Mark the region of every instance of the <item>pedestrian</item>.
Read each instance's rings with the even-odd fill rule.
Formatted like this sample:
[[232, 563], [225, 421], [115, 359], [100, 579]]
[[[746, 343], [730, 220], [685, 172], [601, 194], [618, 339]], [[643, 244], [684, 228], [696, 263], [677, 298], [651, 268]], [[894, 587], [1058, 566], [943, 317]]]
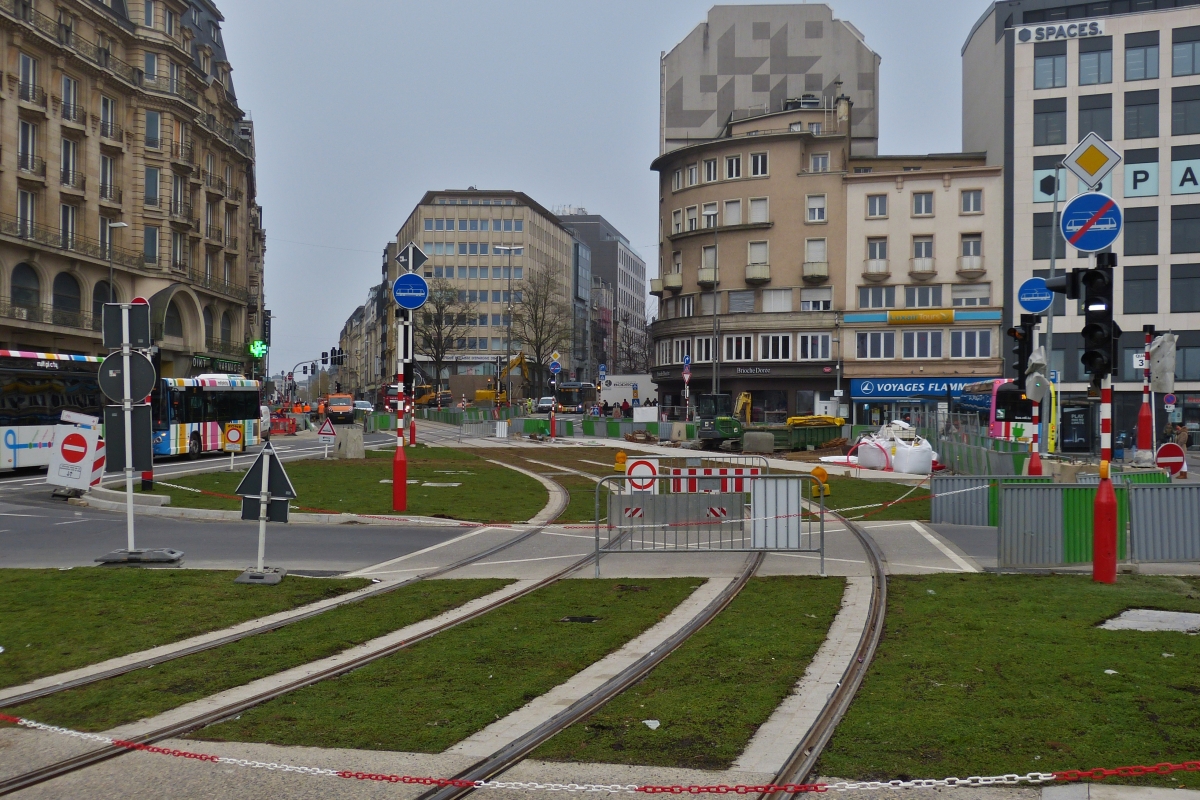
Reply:
[[1189, 432], [1185, 426], [1181, 424], [1177, 424], [1175, 430], [1174, 442], [1184, 449], [1186, 451], [1188, 446], [1189, 438]]
[[621, 403], [622, 418], [629, 418], [631, 415], [631, 406], [627, 398]]
[[606, 418], [610, 416], [611, 412], [611, 405], [608, 400], [604, 400], [601, 409], [602, 416]]

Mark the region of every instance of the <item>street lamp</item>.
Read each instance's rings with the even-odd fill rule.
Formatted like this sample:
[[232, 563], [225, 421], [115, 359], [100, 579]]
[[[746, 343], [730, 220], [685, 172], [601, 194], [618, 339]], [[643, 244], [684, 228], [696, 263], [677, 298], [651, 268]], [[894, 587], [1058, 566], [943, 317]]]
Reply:
[[[506, 398], [510, 408], [512, 403], [511, 371], [510, 367], [511, 361], [511, 334], [513, 311], [512, 277], [513, 273], [512, 258], [515, 252], [519, 254], [523, 252], [523, 246], [511, 246], [497, 245], [493, 247], [493, 251], [503, 251], [508, 253], [508, 289], [506, 351], [505, 369], [508, 369], [508, 376], [506, 394]], [[497, 377], [497, 389], [499, 386], [500, 376], [498, 372]]]
[[129, 225], [124, 222], [108, 222], [107, 252], [109, 267], [109, 303], [115, 303], [113, 258], [112, 249], [112, 230], [120, 228], [125, 228]]

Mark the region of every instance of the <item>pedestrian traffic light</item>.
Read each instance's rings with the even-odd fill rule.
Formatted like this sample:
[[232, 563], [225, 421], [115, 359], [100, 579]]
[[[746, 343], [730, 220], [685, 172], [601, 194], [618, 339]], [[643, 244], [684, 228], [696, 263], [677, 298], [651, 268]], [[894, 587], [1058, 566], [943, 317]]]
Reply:
[[335, 390], [338, 394], [342, 392], [341, 383], [339, 382], [335, 382]]
[[1093, 382], [1098, 388], [1102, 379], [1113, 372], [1114, 362], [1114, 341], [1119, 338], [1121, 331], [1113, 318], [1113, 268], [1116, 264], [1116, 254], [1097, 254], [1097, 268], [1086, 270], [1080, 278], [1084, 307], [1085, 324], [1081, 332], [1084, 344], [1084, 351], [1080, 361], [1092, 377]]
[[1029, 361], [1033, 348], [1034, 333], [1039, 317], [1031, 314], [1021, 314], [1020, 327], [1010, 327], [1006, 334], [1014, 339], [1014, 346], [1012, 351], [1015, 357], [1015, 368], [1017, 376], [1014, 383], [1024, 392]]
[[307, 376], [308, 372], [308, 367], [309, 366], [305, 365], [302, 368], [302, 374]]
[[329, 353], [322, 350], [321, 357], [321, 364], [325, 365], [329, 364]]

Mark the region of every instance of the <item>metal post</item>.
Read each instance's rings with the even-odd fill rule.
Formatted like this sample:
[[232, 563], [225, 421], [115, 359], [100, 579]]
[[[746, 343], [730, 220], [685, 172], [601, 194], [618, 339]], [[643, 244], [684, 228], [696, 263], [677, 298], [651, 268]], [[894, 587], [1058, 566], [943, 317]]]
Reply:
[[133, 483], [132, 404], [130, 371], [131, 367], [130, 318], [130, 308], [128, 304], [121, 307], [122, 331], [123, 396], [125, 467], [127, 535], [127, 550], [132, 554], [135, 550]]
[[1101, 379], [1101, 450], [1100, 481], [1094, 502], [1093, 515], [1094, 522], [1093, 537], [1093, 582], [1116, 583], [1117, 542], [1117, 504], [1110, 476], [1111, 454], [1111, 372]]
[[257, 562], [257, 572], [262, 573], [264, 569], [265, 541], [267, 516], [270, 501], [269, 482], [271, 449], [265, 449], [262, 454], [263, 458], [260, 490], [259, 531]]
[[[1055, 168], [1055, 188], [1053, 202], [1053, 221], [1051, 233], [1050, 278], [1055, 277], [1056, 265], [1057, 238], [1060, 234], [1059, 215], [1059, 172], [1061, 164]], [[1053, 362], [1054, 301], [1053, 299], [1047, 320], [1047, 328], [1045, 340], [1046, 356], [1049, 370]], [[1059, 425], [1060, 404], [1056, 403], [1050, 418], [1045, 447], [1049, 448], [1049, 442], [1057, 436]]]
[[1139, 412], [1137, 444], [1138, 450], [1138, 464], [1154, 464], [1154, 442], [1156, 434], [1154, 427], [1149, 386], [1151, 374], [1149, 353], [1152, 338], [1156, 330], [1153, 325], [1143, 325], [1145, 345], [1144, 350], [1144, 365], [1143, 378], [1142, 405]]

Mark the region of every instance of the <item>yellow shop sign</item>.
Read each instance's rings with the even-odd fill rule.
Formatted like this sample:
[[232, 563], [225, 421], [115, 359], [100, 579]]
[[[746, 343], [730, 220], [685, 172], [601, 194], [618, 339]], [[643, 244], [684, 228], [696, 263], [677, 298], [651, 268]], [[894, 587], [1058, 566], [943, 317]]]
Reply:
[[887, 323], [893, 325], [925, 324], [946, 323], [953, 323], [955, 318], [953, 309], [933, 309], [917, 310], [892, 310], [887, 312]]

